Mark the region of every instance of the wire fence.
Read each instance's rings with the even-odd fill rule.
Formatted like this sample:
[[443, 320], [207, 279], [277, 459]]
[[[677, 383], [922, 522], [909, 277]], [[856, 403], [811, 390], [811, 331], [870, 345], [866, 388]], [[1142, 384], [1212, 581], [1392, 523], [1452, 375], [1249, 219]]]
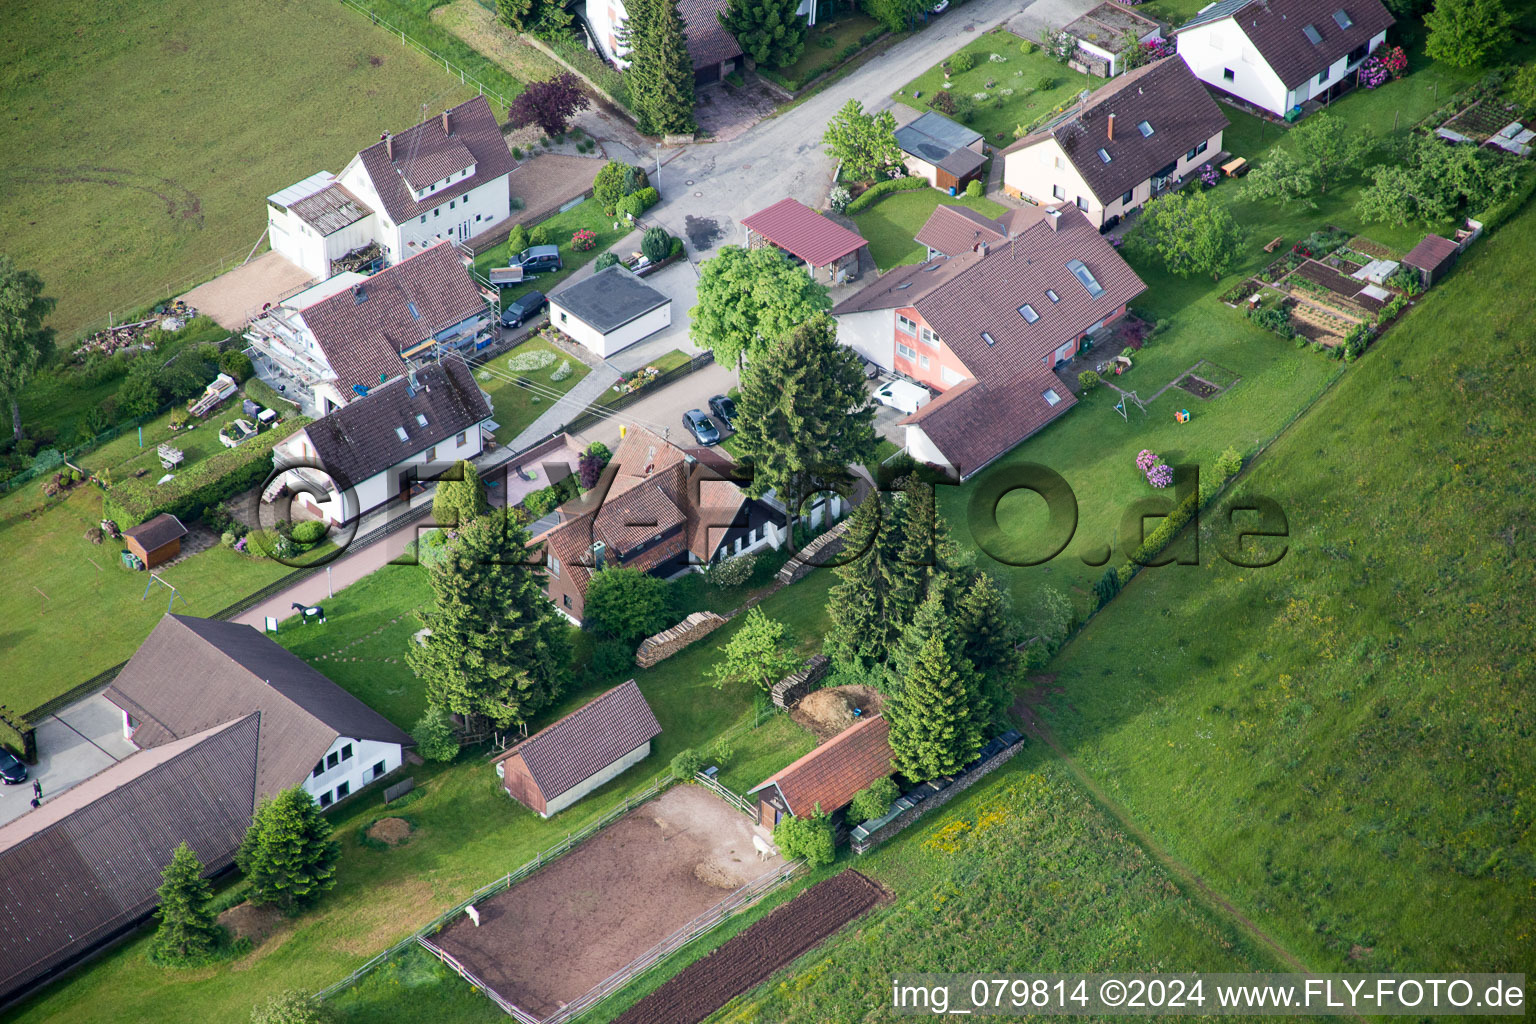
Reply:
[[372, 23], [398, 37], [402, 45], [413, 49], [444, 67], [445, 73], [459, 78], [462, 85], [475, 87], [480, 95], [492, 100], [504, 110], [510, 105], [510, 98], [495, 88], [486, 85], [483, 80], [410, 34], [401, 26], [379, 15], [375, 10], [355, 0], [339, 0], [343, 5], [369, 18]]
[[103, 313], [74, 332], [73, 339], [76, 343], [84, 341], [93, 334], [110, 326], [140, 319], [139, 314], [168, 299], [172, 299], [226, 272], [244, 264], [253, 255], [250, 250], [242, 249], [209, 263], [177, 282], [167, 282], [163, 290], [157, 289], [114, 309]]

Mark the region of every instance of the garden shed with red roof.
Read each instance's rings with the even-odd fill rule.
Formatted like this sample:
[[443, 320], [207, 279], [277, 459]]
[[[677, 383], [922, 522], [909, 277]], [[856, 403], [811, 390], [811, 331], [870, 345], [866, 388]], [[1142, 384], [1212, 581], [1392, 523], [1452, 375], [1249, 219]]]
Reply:
[[772, 828], [786, 815], [803, 816], [814, 814], [817, 810], [830, 815], [846, 807], [857, 793], [881, 778], [889, 777], [893, 772], [889, 739], [889, 725], [883, 715], [876, 714], [862, 720], [800, 758], [750, 791], [748, 796], [757, 799], [762, 825]]
[[857, 233], [816, 212], [793, 198], [786, 198], [742, 220], [748, 249], [771, 245], [789, 254], [804, 263], [814, 279], [829, 284], [839, 284], [857, 278], [859, 253], [869, 243]]

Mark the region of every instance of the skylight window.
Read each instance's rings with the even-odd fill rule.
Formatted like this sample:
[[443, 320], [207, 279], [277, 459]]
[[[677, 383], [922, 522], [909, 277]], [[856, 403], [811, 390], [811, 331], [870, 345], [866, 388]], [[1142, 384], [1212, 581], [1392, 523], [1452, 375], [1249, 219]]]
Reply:
[[1102, 162], [1106, 164], [1111, 163], [1111, 158], [1106, 149], [1100, 147], [1097, 152]]
[[408, 309], [414, 320], [415, 319], [420, 319], [421, 315], [414, 301], [410, 301], [408, 304]]
[[1057, 404], [1061, 401], [1059, 394], [1053, 389], [1048, 389], [1042, 393], [1042, 396], [1051, 407]]
[[1066, 267], [1084, 285], [1091, 297], [1096, 298], [1103, 294], [1104, 290], [1092, 273], [1080, 260], [1073, 259], [1067, 262]]
[[408, 435], [404, 427], [398, 426], [395, 429], [397, 436], [401, 442], [407, 442], [409, 439]]
[[419, 426], [425, 428], [428, 424], [426, 417], [422, 414], [418, 413], [416, 416], [416, 420]]
[[1059, 301], [1059, 295], [1052, 289], [1046, 289], [1046, 295], [1053, 304]]
[[995, 340], [989, 332], [984, 331], [980, 333], [982, 338], [989, 347], [995, 344]]
[[1027, 323], [1032, 324], [1039, 320], [1039, 315], [1030, 304], [1025, 304], [1018, 307], [1018, 311]]
[[1154, 134], [1154, 130], [1149, 121], [1143, 120], [1137, 124], [1137, 128], [1143, 138], [1148, 137]]
[[1321, 44], [1322, 38], [1320, 34], [1314, 25], [1310, 24], [1303, 27], [1304, 34], [1309, 41], [1315, 45]]
[[1350, 17], [1344, 10], [1340, 9], [1333, 13], [1332, 18], [1341, 30], [1346, 30], [1350, 28], [1353, 23]]

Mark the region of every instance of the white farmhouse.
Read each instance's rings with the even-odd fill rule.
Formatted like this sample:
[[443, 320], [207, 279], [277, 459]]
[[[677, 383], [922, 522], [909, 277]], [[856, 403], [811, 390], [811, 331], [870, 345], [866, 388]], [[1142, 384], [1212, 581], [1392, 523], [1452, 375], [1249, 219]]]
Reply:
[[443, 242], [370, 277], [350, 272], [339, 274], [262, 312], [248, 327], [245, 337], [258, 357], [257, 369], [318, 416], [353, 401], [367, 390], [448, 353], [487, 344], [496, 325], [489, 306], [467, 270], [465, 259], [451, 243]]
[[314, 516], [334, 525], [346, 523], [394, 499], [408, 500], [415, 483], [433, 478], [439, 465], [477, 457], [484, 450], [485, 436], [493, 428], [491, 404], [462, 358], [453, 354], [371, 390], [367, 395], [305, 426], [272, 449], [275, 469], [291, 468], [270, 487], [284, 486], [294, 502]]
[[122, 711], [125, 736], [142, 749], [159, 748], [253, 714], [260, 715], [255, 771], [255, 801], [299, 785], [324, 808], [399, 768], [409, 735], [258, 630], [239, 623], [166, 614], [104, 693], [107, 699]]
[[387, 134], [377, 143], [358, 153], [337, 176], [323, 171], [268, 197], [268, 229], [272, 249], [321, 280], [331, 277], [337, 260], [377, 243], [384, 264], [394, 264], [443, 240], [463, 242], [496, 228], [511, 215], [510, 172], [517, 166], [487, 100], [479, 96], [397, 134]]
[[1323, 100], [1349, 86], [1350, 76], [1373, 50], [1381, 45], [1394, 19], [1379, 0], [1222, 0], [1206, 7], [1176, 32], [1177, 53], [1202, 82], [1277, 116], [1299, 116], [1302, 105], [1309, 100]]

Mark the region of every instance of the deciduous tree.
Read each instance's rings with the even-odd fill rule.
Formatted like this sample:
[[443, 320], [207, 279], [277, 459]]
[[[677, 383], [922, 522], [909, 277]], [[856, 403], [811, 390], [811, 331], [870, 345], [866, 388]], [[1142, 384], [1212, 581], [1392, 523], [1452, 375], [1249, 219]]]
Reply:
[[888, 110], [866, 115], [859, 100], [850, 99], [829, 122], [824, 132], [823, 141], [827, 153], [835, 160], [841, 161], [846, 175], [854, 179], [874, 179], [885, 169], [902, 163], [902, 154], [895, 137], [895, 116]]
[[8, 255], [0, 254], [0, 397], [9, 402], [14, 439], [23, 437], [19, 401], [23, 389], [54, 353], [54, 330], [42, 323], [55, 307], [55, 300], [43, 295], [44, 284], [35, 273], [19, 269]]
[[1468, 145], [1449, 146], [1430, 136], [1418, 135], [1408, 140], [1395, 159], [1372, 170], [1372, 183], [1363, 190], [1355, 208], [1362, 220], [1387, 222], [1401, 226], [1414, 222], [1432, 224], [1448, 221], [1464, 210], [1480, 210], [1512, 194], [1518, 179], [1514, 158], [1479, 147]]
[[430, 633], [421, 641], [408, 644], [406, 662], [425, 683], [428, 705], [448, 712], [488, 718], [499, 727], [523, 723], [558, 696], [570, 655], [567, 627], [543, 592], [543, 571], [526, 552], [527, 532], [507, 509], [495, 509], [462, 527], [443, 558], [427, 569], [435, 600], [420, 616]]
[[334, 871], [341, 848], [331, 840], [332, 829], [309, 793], [296, 786], [263, 801], [257, 809], [243, 842], [236, 855], [236, 863], [248, 879], [250, 901], [257, 905], [274, 905], [287, 914], [313, 903], [335, 884]]
[[270, 998], [264, 1003], [252, 1009], [251, 1024], [331, 1024], [335, 1017], [326, 1006], [309, 993], [289, 990]]
[[1300, 200], [1310, 208], [1316, 208], [1315, 194], [1327, 193], [1329, 187], [1357, 174], [1374, 144], [1369, 133], [1324, 110], [1313, 115], [1291, 131], [1287, 144], [1273, 149], [1263, 162], [1248, 175], [1240, 191], [1242, 199], [1278, 199], [1284, 202]]
[[1244, 233], [1225, 206], [1218, 203], [1207, 193], [1170, 192], [1148, 203], [1131, 238], [1132, 250], [1160, 257], [1170, 272], [1183, 276], [1206, 273], [1218, 280], [1239, 256]]
[[741, 459], [751, 462], [754, 476], [747, 490], [757, 496], [772, 488], [794, 515], [802, 502], [817, 492], [844, 486], [847, 465], [872, 460], [877, 444], [872, 424], [874, 412], [866, 392], [859, 358], [836, 340], [836, 322], [823, 312], [800, 324], [780, 342], [754, 358], [744, 377], [738, 402], [738, 442]]
[[930, 0], [861, 0], [860, 5], [864, 12], [877, 21], [889, 32], [901, 32], [908, 28], [922, 16], [926, 7], [932, 5]]
[[666, 628], [666, 586], [663, 580], [635, 568], [612, 566], [597, 571], [589, 581], [584, 602], [584, 623], [589, 630], [632, 646], [644, 638]]
[[514, 127], [520, 128], [536, 124], [548, 137], [564, 134], [569, 128], [570, 118], [589, 105], [588, 97], [581, 91], [577, 78], [567, 71], [547, 81], [529, 83], [523, 92], [513, 100], [509, 110], [509, 120]]
[[900, 689], [887, 700], [885, 715], [890, 724], [890, 744], [896, 769], [913, 781], [923, 781], [955, 773], [976, 757], [982, 745], [984, 721], [975, 704], [975, 695], [967, 675], [972, 671], [951, 628], [942, 624], [922, 641], [916, 662], [902, 681]]
[[1423, 17], [1427, 29], [1426, 52], [1428, 56], [1455, 66], [1468, 68], [1480, 66], [1504, 47], [1513, 19], [1503, 0], [1435, 0], [1434, 7]]
[[802, 660], [795, 650], [793, 637], [784, 624], [765, 615], [760, 608], [754, 607], [746, 613], [742, 624], [722, 648], [722, 659], [708, 670], [708, 674], [718, 689], [728, 683], [751, 683], [766, 691], [779, 681], [801, 667]]
[[545, 39], [557, 39], [571, 36], [574, 19], [561, 0], [495, 0], [498, 19], [516, 31], [523, 32]]
[[831, 305], [827, 290], [771, 246], [748, 250], [738, 246], [726, 246], [700, 266], [697, 290], [698, 304], [690, 310], [690, 337], [697, 346], [713, 350], [716, 362], [728, 366], [759, 358], [775, 343]]
[[630, 63], [624, 77], [641, 133], [653, 135], [690, 133], [695, 129], [693, 110], [695, 99], [692, 61], [687, 49], [684, 24], [677, 8], [677, 0], [631, 0], [626, 4], [627, 18], [616, 33]]
[[797, 61], [803, 52], [808, 29], [806, 20], [798, 14], [799, 0], [731, 0], [725, 10], [716, 13], [721, 25], [734, 36], [744, 52], [759, 64], [777, 68], [787, 67]]
[[196, 964], [205, 960], [218, 946], [222, 931], [211, 908], [213, 890], [203, 874], [203, 865], [187, 843], [181, 842], [161, 875], [163, 880], [157, 894], [158, 904], [156, 915], [160, 922], [152, 941], [150, 955], [155, 962], [175, 966]]

